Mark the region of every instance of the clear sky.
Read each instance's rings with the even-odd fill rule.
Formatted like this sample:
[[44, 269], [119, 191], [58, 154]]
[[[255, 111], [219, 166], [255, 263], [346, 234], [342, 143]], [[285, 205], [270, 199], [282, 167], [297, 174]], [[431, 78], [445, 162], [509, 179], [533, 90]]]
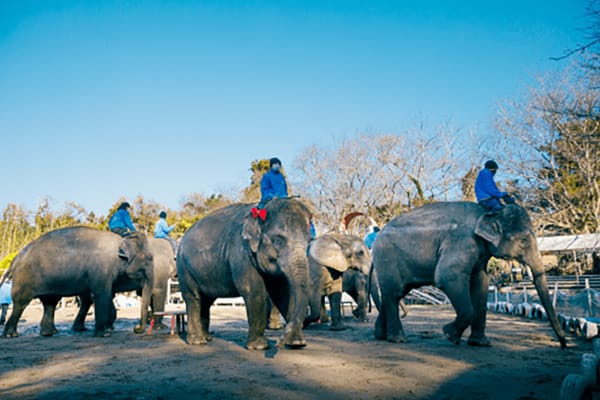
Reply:
[[419, 118], [430, 122], [450, 120], [454, 125], [490, 132], [497, 102], [522, 94], [534, 76], [565, 65], [548, 59], [581, 42], [586, 0], [422, 1], [152, 1], [66, 1], [0, 0], [0, 211], [13, 202], [34, 210], [41, 198], [49, 197], [57, 211], [69, 200], [101, 215], [122, 196], [133, 200], [139, 193], [170, 208], [179, 208], [182, 196], [195, 192], [206, 194], [240, 189], [249, 183], [249, 165], [253, 159], [280, 157], [292, 179], [292, 161], [307, 145], [324, 144], [365, 131], [401, 133]]

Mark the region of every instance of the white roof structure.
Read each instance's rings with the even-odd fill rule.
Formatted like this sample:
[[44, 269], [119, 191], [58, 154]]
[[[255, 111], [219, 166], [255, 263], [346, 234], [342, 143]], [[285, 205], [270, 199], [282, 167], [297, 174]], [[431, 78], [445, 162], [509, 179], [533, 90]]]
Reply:
[[600, 236], [599, 232], [594, 234], [587, 234], [563, 236], [559, 236], [539, 237], [537, 240], [538, 248], [540, 252], [549, 252], [572, 251], [600, 251]]

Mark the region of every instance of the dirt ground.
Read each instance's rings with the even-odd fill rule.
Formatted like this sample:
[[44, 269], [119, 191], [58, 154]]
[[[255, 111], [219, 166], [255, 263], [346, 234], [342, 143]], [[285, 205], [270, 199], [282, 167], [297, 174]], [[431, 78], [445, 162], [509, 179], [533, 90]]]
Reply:
[[[111, 338], [94, 338], [91, 332], [75, 334], [69, 330], [76, 308], [57, 309], [58, 335], [48, 338], [38, 336], [41, 307], [30, 305], [20, 321], [18, 339], [0, 339], [0, 399], [188, 399], [497, 399], [557, 399], [565, 374], [578, 372], [581, 354], [592, 351], [591, 343], [572, 338], [567, 350], [561, 351], [548, 323], [492, 313], [488, 314], [488, 335], [494, 345], [490, 348], [472, 348], [463, 343], [459, 346], [452, 345], [441, 333], [442, 325], [454, 318], [451, 306], [409, 306], [409, 314], [403, 321], [409, 342], [403, 345], [374, 340], [373, 333], [374, 313], [369, 324], [356, 322], [347, 308], [345, 321], [350, 329], [340, 332], [329, 331], [325, 325], [315, 325], [305, 331], [308, 346], [300, 350], [270, 348], [265, 351], [249, 351], [244, 348], [247, 326], [244, 306], [214, 306], [211, 315], [215, 339], [208, 346], [189, 346], [177, 335], [171, 336], [168, 330], [155, 331], [150, 335], [136, 335], [132, 331], [138, 311], [136, 307], [120, 309], [115, 332]], [[268, 331], [268, 337], [274, 343], [280, 332]], [[88, 316], [87, 326], [93, 328], [93, 316]]]

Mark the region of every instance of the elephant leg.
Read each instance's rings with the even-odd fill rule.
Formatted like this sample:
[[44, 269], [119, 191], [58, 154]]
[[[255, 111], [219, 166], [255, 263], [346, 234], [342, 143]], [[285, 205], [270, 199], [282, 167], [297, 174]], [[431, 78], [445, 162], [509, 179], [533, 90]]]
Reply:
[[395, 343], [404, 343], [407, 341], [405, 333], [399, 317], [399, 303], [401, 299], [399, 296], [393, 295], [382, 295], [382, 309], [379, 314], [375, 326], [375, 339], [384, 340]]
[[214, 298], [203, 295], [201, 295], [200, 308], [200, 318], [201, 326], [203, 334], [207, 341], [211, 341], [213, 338], [211, 335], [209, 330], [210, 326], [210, 309], [216, 299]]
[[[155, 312], [161, 312], [165, 309], [164, 305], [166, 300], [166, 295], [164, 291], [155, 289], [153, 292], [150, 303], [151, 312], [149, 314], [149, 320]], [[159, 315], [154, 317], [155, 323], [153, 329], [158, 330], [165, 329], [169, 328], [163, 322], [163, 316]]]
[[325, 301], [325, 296], [321, 296], [320, 299], [320, 322], [322, 323], [326, 323], [330, 321], [330, 317], [328, 313], [327, 312]]
[[268, 317], [268, 323], [267, 328], [271, 330], [278, 330], [283, 329], [284, 326], [281, 320], [280, 316], [281, 314], [277, 308], [269, 298], [267, 305]]
[[486, 317], [487, 309], [487, 302], [489, 283], [489, 278], [487, 274], [483, 269], [477, 273], [471, 276], [471, 299], [473, 306], [473, 316], [471, 322], [471, 334], [467, 342], [469, 345], [476, 346], [483, 346], [487, 347], [491, 346], [491, 343], [485, 334]]
[[19, 293], [13, 297], [13, 308], [10, 316], [4, 327], [2, 337], [11, 338], [18, 337], [17, 329], [17, 325], [20, 319], [23, 312], [32, 299], [32, 298], [29, 294], [25, 295], [23, 293]]
[[1, 303], [0, 306], [1, 311], [0, 314], [0, 325], [4, 325], [6, 320], [6, 317], [8, 309], [9, 304], [5, 303]]
[[197, 294], [192, 297], [188, 296], [184, 297], [186, 311], [188, 318], [188, 331], [186, 340], [188, 344], [195, 345], [204, 345], [209, 342], [208, 333], [208, 327], [210, 320], [210, 306], [204, 306], [204, 301], [202, 301], [200, 294]]
[[106, 288], [105, 292], [99, 291], [94, 293], [95, 322], [94, 337], [109, 337], [113, 334], [110, 328], [113, 320], [114, 306], [112, 303], [112, 294], [110, 288]]
[[347, 328], [343, 322], [341, 312], [341, 302], [342, 292], [335, 292], [330, 294], [329, 293], [329, 297], [331, 313], [331, 324], [329, 328], [331, 330], [337, 331], [341, 330], [345, 330]]
[[89, 294], [84, 294], [79, 296], [80, 306], [78, 313], [74, 321], [72, 326], [72, 330], [76, 332], [83, 332], [88, 330], [85, 326], [85, 320], [88, 312], [93, 302], [91, 295]]
[[40, 326], [41, 324], [40, 335], [43, 336], [52, 336], [58, 333], [54, 322], [56, 306], [60, 300], [62, 296], [55, 296], [48, 295], [44, 296], [40, 296], [40, 299], [43, 304], [43, 315]]
[[473, 313], [469, 283], [469, 275], [466, 273], [458, 273], [453, 271], [453, 267], [448, 267], [442, 270], [438, 277], [436, 277], [436, 283], [447, 295], [456, 313], [456, 317], [454, 321], [444, 326], [443, 331], [444, 335], [454, 344], [459, 345], [464, 331], [470, 324], [472, 319]]
[[265, 290], [260, 297], [260, 293], [247, 294], [244, 298], [246, 306], [249, 329], [246, 347], [250, 350], [263, 350], [269, 347], [268, 342], [264, 336], [267, 324], [267, 297]]
[[[311, 323], [322, 322], [324, 321], [324, 318], [328, 318], [327, 316], [327, 312], [325, 308], [324, 300], [321, 296], [315, 295], [309, 302], [309, 312], [305, 319], [303, 324], [303, 328], [307, 328]], [[318, 297], [318, 301], [315, 300], [316, 297]]]
[[356, 302], [357, 306], [353, 311], [353, 315], [361, 322], [368, 322], [367, 313], [367, 304], [368, 300], [367, 291], [367, 285], [365, 281], [357, 281], [356, 288], [349, 293]]
[[117, 318], [117, 311], [112, 298], [109, 304], [109, 322], [107, 328], [110, 332], [114, 332], [114, 324]]

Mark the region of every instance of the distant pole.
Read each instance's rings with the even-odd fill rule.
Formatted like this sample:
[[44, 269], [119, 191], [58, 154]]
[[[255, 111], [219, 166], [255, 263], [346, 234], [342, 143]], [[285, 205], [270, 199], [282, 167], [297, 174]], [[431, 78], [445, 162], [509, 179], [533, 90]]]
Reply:
[[524, 298], [523, 302], [527, 302], [528, 300], [527, 288], [525, 285], [523, 288], [523, 292]]
[[588, 304], [588, 316], [592, 316], [592, 305], [591, 292], [589, 284], [589, 278], [585, 278], [585, 286], [587, 294]]
[[498, 302], [498, 289], [495, 285], [494, 287], [494, 303], [497, 304]]
[[556, 306], [557, 299], [558, 293], [558, 281], [555, 281], [553, 297], [552, 304], [554, 309]]

